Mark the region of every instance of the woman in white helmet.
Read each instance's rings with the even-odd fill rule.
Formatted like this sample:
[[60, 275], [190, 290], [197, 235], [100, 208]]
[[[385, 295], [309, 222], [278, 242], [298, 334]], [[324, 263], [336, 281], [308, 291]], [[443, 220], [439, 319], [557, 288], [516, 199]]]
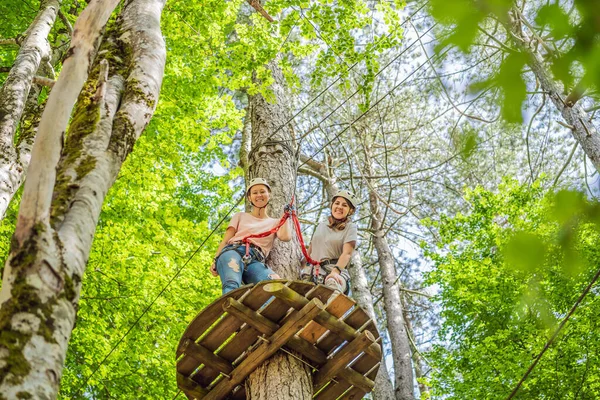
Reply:
[[331, 208], [331, 214], [326, 221], [319, 223], [311, 240], [308, 253], [311, 258], [319, 262], [318, 266], [306, 266], [301, 273], [302, 279], [315, 281], [317, 283], [322, 283], [344, 293], [348, 293], [349, 285], [349, 275], [347, 270], [357, 241], [357, 226], [349, 220], [355, 212], [357, 201], [352, 193], [341, 189], [332, 197]]
[[239, 287], [243, 282], [247, 284], [254, 283], [264, 280], [280, 278], [264, 262], [273, 246], [275, 235], [281, 241], [291, 241], [291, 229], [289, 219], [276, 233], [263, 238], [248, 238], [250, 249], [246, 254], [246, 245], [241, 241], [248, 236], [266, 232], [278, 225], [279, 219], [271, 218], [267, 213], [266, 208], [269, 202], [271, 189], [266, 180], [261, 178], [256, 178], [249, 181], [246, 196], [252, 207], [251, 213], [239, 212], [232, 217], [224, 236], [217, 250], [216, 255], [210, 269], [213, 276], [220, 276], [222, 283], [222, 293], [224, 294]]

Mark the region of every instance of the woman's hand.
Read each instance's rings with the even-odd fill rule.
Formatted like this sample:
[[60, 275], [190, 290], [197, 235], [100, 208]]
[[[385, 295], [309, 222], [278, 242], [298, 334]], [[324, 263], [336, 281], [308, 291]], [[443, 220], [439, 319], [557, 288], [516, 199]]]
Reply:
[[336, 268], [333, 268], [331, 272], [325, 277], [325, 281], [326, 280], [330, 278], [335, 279], [336, 281], [338, 280], [337, 277], [338, 276], [340, 275], [340, 271]]
[[210, 267], [210, 271], [213, 276], [216, 277], [218, 276], [218, 273], [216, 267], [216, 261], [213, 261]]

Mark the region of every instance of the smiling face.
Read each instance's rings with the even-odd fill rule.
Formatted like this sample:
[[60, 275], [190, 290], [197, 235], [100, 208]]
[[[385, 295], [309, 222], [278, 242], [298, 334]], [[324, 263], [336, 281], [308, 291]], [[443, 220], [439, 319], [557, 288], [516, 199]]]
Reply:
[[336, 197], [333, 201], [331, 209], [332, 216], [336, 219], [342, 219], [346, 218], [352, 209], [351, 205], [347, 200], [342, 197]]
[[269, 190], [266, 186], [261, 184], [258, 184], [251, 187], [248, 194], [251, 203], [256, 207], [265, 207], [268, 202], [270, 198], [270, 194]]

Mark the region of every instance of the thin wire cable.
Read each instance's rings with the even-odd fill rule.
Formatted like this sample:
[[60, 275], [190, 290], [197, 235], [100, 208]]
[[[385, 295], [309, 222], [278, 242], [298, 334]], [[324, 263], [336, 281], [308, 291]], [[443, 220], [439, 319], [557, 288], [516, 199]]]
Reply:
[[[299, 115], [303, 112], [332, 87], [346, 74], [351, 71], [354, 67], [360, 63], [360, 60], [352, 64], [344, 71], [340, 73], [336, 79], [314, 97], [298, 111], [268, 136], [265, 142], [272, 141], [273, 136], [295, 119]], [[401, 27], [408, 22], [429, 3], [427, 1], [413, 13], [407, 17], [408, 18], [397, 27]], [[384, 40], [390, 37], [397, 30], [394, 30], [384, 37], [381, 37], [375, 46], [376, 46]], [[251, 153], [263, 144], [259, 144], [252, 147], [248, 153]], [[382, 70], [388, 66], [386, 65]], [[380, 70], [376, 76], [381, 72]], [[289, 139], [283, 141], [289, 141]]]
[[[375, 107], [389, 95], [393, 92], [409, 78], [415, 73], [428, 63], [428, 60], [415, 69], [383, 96], [351, 122], [331, 139], [322, 146], [315, 153], [309, 157], [301, 164], [297, 167], [299, 168], [306, 164], [306, 163], [312, 159], [326, 147], [339, 137], [342, 134], [349, 129], [357, 122]], [[437, 56], [441, 57], [448, 52], [447, 50]]]
[[246, 196], [242, 196], [236, 203], [218, 223], [209, 234], [196, 249], [187, 259], [183, 265], [177, 270], [175, 274], [149, 304], [145, 308], [125, 333], [110, 350], [92, 372], [91, 374], [87, 376], [75, 393], [75, 396], [79, 394], [83, 388], [91, 378], [124, 340], [155, 303], [162, 295], [171, 284], [179, 275], [181, 272], [216, 231], [220, 227], [223, 222], [239, 205]]
[[565, 317], [549, 340], [547, 342], [542, 350], [525, 373], [513, 390], [506, 398], [506, 400], [512, 399], [516, 394], [523, 383], [534, 369], [544, 354], [552, 344], [555, 339], [566, 323], [575, 311], [579, 305], [591, 289], [596, 282], [600, 277], [600, 268], [596, 273], [592, 280], [584, 290], [575, 303], [569, 312]]

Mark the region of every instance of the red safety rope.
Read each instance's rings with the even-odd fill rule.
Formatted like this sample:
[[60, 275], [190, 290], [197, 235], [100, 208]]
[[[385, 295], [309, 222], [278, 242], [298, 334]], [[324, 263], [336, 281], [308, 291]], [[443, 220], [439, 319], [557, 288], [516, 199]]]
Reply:
[[257, 234], [248, 235], [241, 240], [246, 246], [246, 257], [249, 257], [250, 244], [249, 239], [256, 238], [263, 238], [276, 233], [291, 216], [293, 224], [301, 246], [302, 253], [309, 264], [314, 265], [319, 265], [318, 261], [312, 259], [308, 254], [302, 235], [299, 221], [297, 217], [295, 209], [293, 205], [295, 201], [295, 196], [292, 196], [292, 199], [289, 205], [289, 208], [281, 218], [275, 227], [267, 231]]

